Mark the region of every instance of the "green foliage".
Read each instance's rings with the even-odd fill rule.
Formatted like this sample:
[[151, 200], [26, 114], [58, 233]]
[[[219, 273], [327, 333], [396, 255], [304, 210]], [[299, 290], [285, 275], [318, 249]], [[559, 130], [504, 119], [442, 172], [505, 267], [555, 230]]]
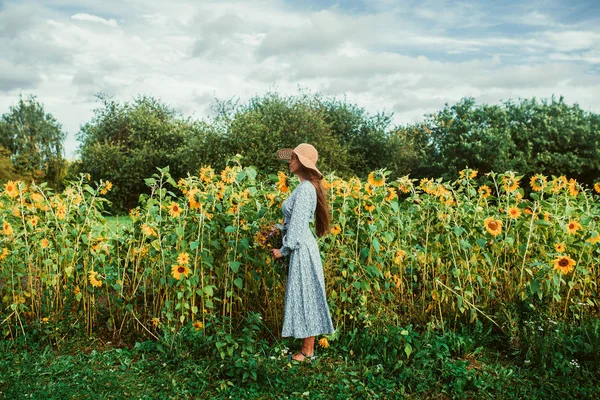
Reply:
[[293, 148], [304, 142], [312, 143], [319, 151], [319, 167], [326, 171], [336, 170], [342, 173], [350, 173], [351, 167], [347, 161], [347, 150], [339, 139], [335, 137], [325, 120], [323, 111], [313, 98], [308, 96], [295, 96], [283, 97], [276, 93], [268, 93], [264, 96], [252, 98], [246, 105], [230, 108], [220, 107], [221, 113], [218, 118], [225, 123], [224, 139], [225, 153], [230, 155], [243, 154], [245, 163], [256, 167], [262, 171], [273, 173], [282, 169], [283, 164], [275, 158], [275, 151], [280, 148], [285, 147]]
[[514, 170], [529, 177], [536, 173], [551, 175], [568, 175], [588, 184], [592, 184], [600, 172], [600, 115], [583, 111], [577, 104], [568, 106], [562, 97], [558, 99], [552, 97], [551, 101], [543, 100], [539, 102], [534, 98], [517, 101], [507, 101], [499, 105], [477, 105], [472, 98], [466, 98], [454, 105], [445, 107], [442, 111], [431, 115], [421, 124], [405, 128], [406, 131], [418, 132], [419, 166], [412, 171], [417, 177], [430, 176], [442, 176], [447, 179], [454, 179], [459, 171], [467, 166], [481, 172]]
[[94, 118], [82, 127], [79, 134], [81, 162], [80, 171], [90, 173], [93, 180], [107, 180], [115, 184], [115, 189], [106, 197], [114, 203], [114, 209], [124, 211], [134, 207], [140, 194], [148, 192], [143, 179], [155, 172], [157, 166], [170, 166], [172, 174], [178, 178], [185, 175], [191, 168], [182, 161], [189, 160], [190, 156], [189, 144], [190, 138], [197, 134], [197, 126], [185, 120], [174, 110], [151, 97], [138, 97], [131, 103], [121, 104], [107, 97], [98, 96], [104, 107], [95, 110]]
[[0, 181], [9, 180], [13, 180], [18, 179], [18, 175], [16, 175], [10, 156], [11, 155], [10, 151], [0, 145]]
[[407, 160], [413, 152], [406, 137], [390, 129], [392, 114], [381, 112], [373, 116], [368, 114], [365, 109], [349, 102], [335, 98], [323, 99], [317, 96], [317, 100], [324, 113], [323, 118], [329, 127], [333, 135], [342, 145], [347, 155], [347, 167], [354, 175], [365, 178], [371, 171], [386, 167], [396, 176], [402, 175], [410, 172]]
[[0, 122], [0, 147], [9, 151], [10, 166], [7, 165], [6, 153], [4, 150], [0, 156], [1, 166], [9, 169], [0, 175], [0, 179], [10, 179], [11, 174], [15, 174], [24, 180], [45, 181], [56, 188], [66, 173], [66, 162], [63, 158], [63, 143], [66, 136], [61, 126], [51, 114], [45, 112], [42, 104], [37, 101], [35, 96], [24, 97], [20, 96], [16, 106], [11, 106], [8, 112], [2, 115]]
[[[219, 321], [205, 333], [191, 329], [181, 332], [175, 351], [170, 354], [159, 341], [143, 341], [129, 347], [120, 342], [117, 347], [109, 347], [110, 339], [96, 340], [75, 336], [58, 349], [36, 342], [0, 342], [0, 396], [11, 398], [31, 397], [36, 398], [225, 398], [254, 399], [304, 398], [315, 399], [360, 398], [413, 398], [418, 399], [461, 398], [546, 399], [579, 398], [598, 398], [600, 390], [596, 377], [597, 373], [598, 352], [591, 346], [586, 353], [574, 353], [568, 338], [571, 332], [563, 331], [564, 339], [554, 335], [552, 347], [557, 349], [564, 345], [563, 353], [569, 361], [545, 365], [524, 362], [520, 354], [512, 354], [505, 345], [508, 338], [481, 324], [472, 329], [464, 327], [443, 331], [432, 325], [419, 329], [409, 326], [389, 327], [383, 331], [359, 330], [339, 334], [328, 349], [317, 348], [318, 362], [313, 366], [290, 364], [285, 360], [288, 346], [296, 347], [298, 343], [263, 337], [259, 315], [251, 314], [237, 330], [220, 332]], [[235, 351], [223, 358], [215, 353], [215, 343], [227, 342]], [[598, 336], [572, 336], [581, 349], [598, 341]], [[409, 356], [404, 350], [407, 343], [411, 343], [412, 351]]]

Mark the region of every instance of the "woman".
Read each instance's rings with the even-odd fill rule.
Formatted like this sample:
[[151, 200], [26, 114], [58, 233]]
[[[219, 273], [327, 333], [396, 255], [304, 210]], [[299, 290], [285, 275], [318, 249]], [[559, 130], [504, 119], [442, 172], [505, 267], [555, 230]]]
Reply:
[[301, 351], [290, 356], [289, 360], [306, 361], [312, 362], [315, 358], [314, 351], [315, 336], [334, 332], [326, 297], [323, 269], [317, 242], [308, 224], [316, 215], [315, 226], [317, 235], [321, 237], [329, 232], [330, 216], [324, 190], [321, 181], [323, 176], [316, 166], [318, 151], [310, 144], [300, 144], [294, 149], [282, 149], [276, 152], [279, 159], [288, 160], [290, 172], [297, 175], [301, 183], [284, 202], [282, 206], [284, 217], [283, 245], [281, 249], [271, 249], [272, 255], [277, 258], [289, 255], [289, 267], [285, 299], [285, 310], [282, 337], [303, 338]]

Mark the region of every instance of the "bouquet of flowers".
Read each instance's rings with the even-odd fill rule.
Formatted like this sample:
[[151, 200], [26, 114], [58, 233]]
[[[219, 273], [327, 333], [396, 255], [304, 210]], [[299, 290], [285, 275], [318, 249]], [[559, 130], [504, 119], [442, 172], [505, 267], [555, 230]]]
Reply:
[[[273, 249], [280, 249], [283, 244], [283, 234], [284, 226], [280, 224], [273, 224], [262, 227], [255, 237], [255, 241], [263, 248], [268, 250]], [[286, 263], [285, 260], [285, 256], [275, 260], [276, 264], [280, 266], [285, 267]]]

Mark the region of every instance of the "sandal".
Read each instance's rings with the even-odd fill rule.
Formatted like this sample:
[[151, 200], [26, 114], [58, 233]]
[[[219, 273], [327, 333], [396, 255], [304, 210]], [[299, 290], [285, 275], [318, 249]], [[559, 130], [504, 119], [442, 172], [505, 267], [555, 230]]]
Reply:
[[304, 356], [304, 358], [302, 361], [293, 359], [293, 353], [289, 353], [288, 356], [288, 362], [301, 363], [307, 363], [311, 365], [315, 363], [317, 358], [316, 353], [311, 356], [306, 355], [302, 350], [298, 352]]

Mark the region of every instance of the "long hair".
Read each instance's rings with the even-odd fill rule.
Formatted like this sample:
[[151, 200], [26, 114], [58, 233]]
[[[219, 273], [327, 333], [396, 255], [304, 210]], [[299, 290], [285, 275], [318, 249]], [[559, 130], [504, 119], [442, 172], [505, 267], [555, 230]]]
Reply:
[[315, 230], [318, 237], [324, 236], [330, 232], [330, 225], [331, 217], [325, 190], [322, 183], [322, 177], [315, 171], [305, 167], [300, 163], [301, 174], [309, 180], [316, 189], [317, 201], [317, 205], [315, 213]]

